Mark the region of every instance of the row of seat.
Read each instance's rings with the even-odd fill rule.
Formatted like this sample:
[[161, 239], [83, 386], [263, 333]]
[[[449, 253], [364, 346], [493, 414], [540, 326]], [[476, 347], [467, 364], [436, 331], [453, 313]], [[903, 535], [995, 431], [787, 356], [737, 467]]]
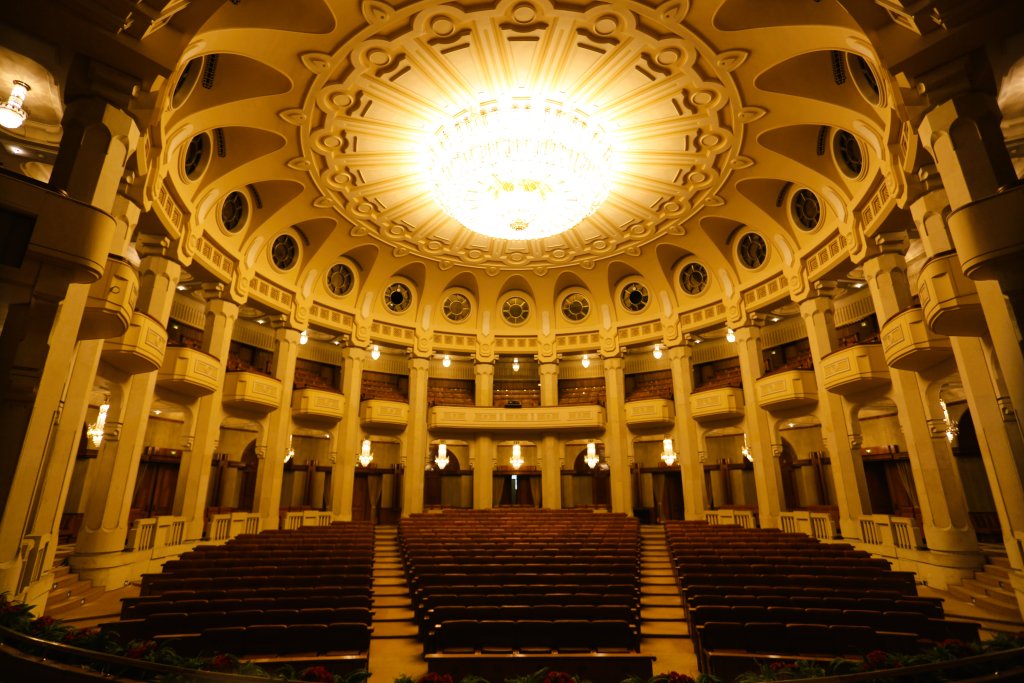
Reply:
[[[712, 607], [730, 609], [739, 609], [747, 607], [782, 607], [821, 608], [823, 595], [806, 594], [792, 595], [756, 595], [730, 594], [724, 589], [718, 593], [701, 593], [690, 598], [688, 602], [691, 613], [699, 607]], [[943, 614], [941, 599], [903, 596], [877, 597], [866, 597], [858, 590], [852, 591], [849, 597], [826, 595], [830, 608], [842, 610], [911, 611], [927, 616], [941, 618]]]
[[[365, 595], [338, 596], [324, 595], [306, 596], [255, 597], [245, 598], [185, 599], [155, 599], [122, 603], [121, 619], [142, 618], [150, 614], [172, 612], [237, 611], [291, 609], [300, 610], [316, 608], [347, 608], [364, 610], [369, 614], [373, 599]], [[358, 619], [341, 619], [341, 621], [354, 621]]]
[[484, 653], [495, 654], [530, 653], [592, 653], [633, 652], [639, 650], [639, 635], [636, 626], [624, 620], [578, 620], [568, 619], [548, 620], [536, 619], [517, 621], [507, 619], [497, 620], [469, 620], [446, 620], [437, 626], [430, 636], [429, 649], [446, 654], [467, 654]]
[[329, 624], [256, 624], [248, 626], [228, 626], [207, 628], [198, 634], [157, 638], [157, 642], [172, 642], [175, 649], [180, 653], [188, 655], [209, 654], [219, 652], [229, 652], [249, 659], [274, 658], [305, 658], [318, 660], [346, 657], [365, 660], [369, 649], [371, 630], [361, 623], [333, 623]]
[[287, 625], [306, 624], [354, 623], [369, 627], [371, 622], [370, 610], [363, 608], [308, 608], [304, 609], [242, 609], [231, 611], [186, 611], [153, 613], [137, 619], [119, 621], [106, 627], [119, 633], [125, 642], [150, 639], [159, 636], [197, 634], [209, 628], [263, 624], [283, 624]]

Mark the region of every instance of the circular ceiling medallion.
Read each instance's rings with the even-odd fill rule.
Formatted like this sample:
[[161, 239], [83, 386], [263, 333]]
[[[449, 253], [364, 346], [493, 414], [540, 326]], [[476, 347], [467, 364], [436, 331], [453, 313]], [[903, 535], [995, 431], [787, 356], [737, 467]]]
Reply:
[[[658, 239], [689, 219], [724, 183], [742, 142], [743, 128], [735, 114], [741, 104], [731, 73], [747, 56], [737, 51], [717, 54], [681, 21], [665, 19], [659, 9], [631, 0], [574, 7], [533, 0], [472, 5], [443, 5], [421, 0], [377, 15], [330, 54], [303, 60], [315, 75], [303, 107], [303, 155], [314, 183], [333, 208], [372, 236], [394, 247], [430, 260], [477, 267], [527, 269], [547, 265], [567, 265], [579, 258], [610, 257]], [[518, 240], [501, 240], [472, 232], [450, 217], [435, 200], [428, 150], [438, 131], [461, 113], [519, 98], [541, 99], [598, 119], [615, 145], [616, 169], [607, 198], [594, 213], [565, 233], [539, 239], [540, 249], [517, 249]]]

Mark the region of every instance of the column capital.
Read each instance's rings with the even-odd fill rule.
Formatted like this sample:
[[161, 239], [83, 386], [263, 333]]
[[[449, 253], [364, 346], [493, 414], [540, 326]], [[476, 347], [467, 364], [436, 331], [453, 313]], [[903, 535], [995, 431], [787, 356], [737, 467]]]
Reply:
[[271, 328], [277, 333], [284, 330], [288, 330], [295, 331], [297, 335], [303, 330], [295, 326], [291, 316], [284, 314], [275, 314], [268, 317], [268, 321]]
[[741, 330], [750, 330], [759, 329], [765, 326], [767, 320], [765, 315], [755, 312], [747, 313], [737, 321], [731, 323], [731, 327], [738, 336]]
[[475, 376], [493, 376], [494, 372], [494, 361], [477, 361], [474, 365], [474, 372]]
[[834, 312], [835, 305], [832, 294], [824, 294], [807, 298], [799, 302], [799, 310], [802, 317], [806, 319], [817, 314]]
[[410, 370], [415, 370], [425, 372], [429, 371], [430, 362], [429, 358], [417, 356], [412, 356], [409, 360], [409, 366]]
[[557, 377], [560, 368], [556, 362], [541, 362], [538, 367], [539, 375], [542, 376], [553, 376]]
[[602, 356], [603, 369], [606, 371], [621, 371], [624, 367], [624, 358], [620, 355], [613, 355], [609, 356]]
[[361, 346], [344, 346], [341, 350], [343, 360], [365, 362], [369, 355], [369, 353], [367, 349]]
[[888, 263], [894, 264], [900, 262], [905, 264], [905, 254], [907, 249], [908, 237], [907, 232], [893, 232], [879, 233], [872, 237], [858, 263], [866, 268], [872, 266], [876, 267], [881, 264]]
[[159, 258], [167, 260], [176, 261], [176, 250], [172, 248], [172, 242], [167, 236], [141, 233], [137, 237], [135, 244], [136, 250], [141, 258], [145, 259], [150, 258]]
[[806, 301], [824, 298], [830, 300], [834, 298], [837, 286], [836, 282], [832, 280], [817, 280], [809, 282], [807, 287], [798, 294], [791, 295], [791, 299], [796, 303], [801, 304]]
[[670, 361], [691, 361], [693, 353], [693, 348], [691, 344], [686, 342], [668, 347], [667, 352]]

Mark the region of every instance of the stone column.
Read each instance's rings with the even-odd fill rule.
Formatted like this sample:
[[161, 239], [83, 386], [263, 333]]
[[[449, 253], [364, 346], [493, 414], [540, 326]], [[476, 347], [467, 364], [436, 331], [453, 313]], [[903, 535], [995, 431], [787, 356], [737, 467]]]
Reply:
[[332, 518], [336, 520], [351, 520], [356, 459], [361, 446], [362, 432], [360, 421], [361, 387], [363, 368], [369, 353], [363, 348], [350, 346], [343, 349], [343, 366], [342, 391], [345, 398], [345, 411], [340, 427], [340, 437], [336, 443], [337, 453], [333, 463], [331, 482], [331, 508]]
[[[78, 570], [97, 569], [89, 577], [109, 587], [120, 585], [123, 578], [117, 570], [108, 574], [103, 571], [108, 561], [89, 556], [108, 553], [119, 553], [124, 549], [128, 530], [128, 518], [156, 383], [156, 370], [129, 376], [113, 394], [108, 414], [106, 432], [95, 464], [96, 474], [92, 481], [92, 488], [87, 495], [84, 518], [72, 562]], [[169, 318], [176, 289], [181, 273], [181, 265], [158, 255], [144, 257], [140, 270], [140, 295], [137, 308], [165, 327]]]
[[745, 407], [745, 425], [753, 462], [759, 513], [759, 523], [762, 528], [779, 527], [779, 515], [784, 509], [783, 488], [778, 454], [773, 446], [774, 432], [769, 414], [757, 404], [756, 380], [763, 376], [765, 371], [761, 341], [761, 325], [759, 321], [751, 320], [735, 330], [736, 344], [738, 348]]
[[675, 417], [674, 446], [679, 456], [679, 466], [681, 471], [685, 520], [702, 520], [707, 506], [703, 464], [700, 459], [700, 447], [698, 441], [699, 428], [692, 417], [689, 398], [693, 392], [692, 346], [685, 342], [667, 349], [671, 369]]
[[475, 405], [478, 407], [493, 407], [493, 389], [494, 367], [493, 362], [487, 362], [477, 361], [474, 366], [475, 392]]
[[489, 509], [493, 507], [493, 469], [496, 456], [496, 447], [493, 437], [489, 434], [479, 434], [472, 443], [473, 453], [474, 509]]
[[[70, 282], [69, 274], [59, 263], [25, 264], [38, 268], [26, 287], [4, 286], [0, 296], [0, 430], [10, 444], [20, 444], [20, 453], [8, 453], [0, 467], [0, 590], [22, 595], [41, 607], [43, 593], [36, 589], [30, 597], [23, 590], [51, 565], [56, 542], [55, 533], [63, 506], [68, 471], [73, 465], [77, 445], [57, 449], [57, 430], [80, 429], [102, 343], [92, 342], [82, 354], [76, 352], [77, 336], [90, 285]], [[115, 215], [118, 188], [127, 162], [137, 144], [140, 134], [131, 116], [99, 99], [79, 99], [67, 103], [62, 124], [64, 132], [50, 184], [55, 189], [65, 191], [70, 197]], [[83, 364], [75, 386], [89, 386], [84, 395], [68, 396], [69, 376], [75, 363]], [[34, 566], [23, 572], [25, 534], [37, 536], [36, 546], [32, 549]], [[58, 486], [40, 490], [41, 477], [56, 477]], [[124, 242], [126, 235], [107, 234], [103, 248], [112, 249], [111, 238]], [[57, 498], [43, 498], [58, 490], [62, 492]], [[44, 520], [52, 514], [57, 522]], [[83, 381], [81, 372], [91, 375]], [[51, 347], [61, 352], [50, 354]]]
[[[952, 213], [948, 219], [950, 233], [965, 275], [977, 281], [979, 296], [998, 361], [1008, 387], [1018, 422], [1024, 406], [1024, 355], [1018, 330], [1024, 329], [1024, 270], [1020, 266], [1024, 252], [1024, 187], [1018, 181], [1000, 126], [1001, 116], [995, 94], [972, 89], [952, 97], [928, 111], [919, 128], [920, 140], [932, 155], [946, 191]], [[962, 88], [972, 87], [964, 82]]]
[[631, 461], [631, 445], [626, 420], [624, 374], [624, 359], [619, 356], [602, 358], [606, 387], [606, 417], [605, 436], [606, 458], [610, 467], [612, 512], [622, 512], [631, 515], [633, 511], [632, 490], [630, 467]]
[[[917, 373], [891, 368], [893, 394], [909, 452], [909, 458], [922, 515], [927, 546], [930, 550], [947, 553], [977, 553], [977, 543], [968, 515], [966, 502], [956, 465], [952, 457], [938, 405], [931, 406], [926, 403], [925, 387]], [[903, 255], [904, 243], [900, 240], [879, 240], [880, 250], [863, 262], [863, 268], [878, 318], [882, 324], [898, 313], [913, 306], [906, 274], [906, 263]]]
[[800, 313], [806, 327], [814, 367], [818, 398], [818, 416], [821, 422], [822, 435], [831, 465], [831, 470], [839, 511], [839, 524], [841, 536], [848, 539], [861, 539], [859, 518], [871, 511], [862, 458], [851, 447], [848, 436], [849, 430], [845, 417], [847, 412], [842, 397], [825, 389], [822, 358], [839, 348], [834, 319], [834, 304], [831, 288], [820, 287], [814, 291], [817, 295], [800, 302]]
[[[555, 434], [544, 434], [541, 439], [540, 448], [542, 483], [542, 503], [544, 508], [561, 509], [561, 440]], [[541, 407], [552, 407], [558, 405], [558, 364], [554, 362], [544, 362], [539, 365]]]
[[190, 539], [202, 538], [212, 460], [219, 442], [220, 429], [223, 418], [223, 384], [233, 329], [238, 317], [239, 305], [228, 299], [223, 284], [205, 287], [203, 294], [207, 301], [206, 306], [202, 350], [219, 360], [215, 392], [198, 399], [196, 410], [195, 427], [191, 447], [183, 452], [175, 494], [174, 513], [186, 519], [185, 538]]
[[273, 321], [274, 331], [274, 353], [271, 370], [272, 376], [281, 382], [281, 404], [267, 418], [267, 430], [266, 453], [258, 464], [253, 512], [260, 513], [262, 529], [277, 529], [279, 524], [284, 461], [292, 431], [291, 400], [298, 352], [300, 331], [288, 326], [287, 321], [279, 318]]
[[403, 487], [403, 506], [402, 515], [406, 516], [423, 511], [424, 485], [424, 473], [428, 448], [427, 411], [427, 389], [429, 373], [429, 358], [412, 357], [409, 362], [409, 421], [401, 444], [402, 452], [402, 460], [405, 464]]

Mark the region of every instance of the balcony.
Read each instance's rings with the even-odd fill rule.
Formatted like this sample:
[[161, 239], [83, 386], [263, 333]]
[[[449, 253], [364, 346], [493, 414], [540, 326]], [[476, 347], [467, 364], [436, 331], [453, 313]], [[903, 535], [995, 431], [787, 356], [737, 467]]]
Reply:
[[542, 430], [546, 432], [560, 432], [603, 428], [605, 423], [605, 410], [599, 405], [574, 405], [525, 408], [509, 408], [442, 406], [432, 408], [428, 414], [428, 427], [434, 429], [488, 431]]
[[674, 424], [675, 418], [673, 401], [666, 399], [644, 399], [625, 403], [627, 425], [638, 427], [660, 427], [671, 428]]
[[124, 259], [110, 255], [103, 276], [91, 285], [85, 309], [83, 313], [78, 335], [79, 340], [96, 339], [107, 339], [124, 334], [129, 327], [139, 292], [138, 274], [134, 267]]
[[226, 372], [223, 389], [223, 403], [228, 406], [246, 409], [263, 413], [267, 413], [281, 406], [282, 386], [279, 380], [256, 373], [243, 372]]
[[717, 420], [741, 418], [744, 414], [744, 401], [742, 389], [729, 387], [720, 387], [701, 391], [691, 394], [690, 399], [691, 410], [694, 420], [701, 422]]
[[935, 333], [951, 336], [980, 336], [986, 333], [987, 329], [981, 305], [974, 282], [965, 276], [956, 253], [947, 253], [930, 258], [921, 269], [918, 281], [920, 302], [928, 325]]
[[361, 402], [360, 407], [361, 421], [364, 426], [391, 429], [398, 427], [404, 428], [408, 424], [409, 412], [409, 403], [377, 399], [369, 399]]
[[191, 397], [200, 397], [213, 393], [219, 385], [220, 362], [213, 356], [191, 348], [183, 347], [171, 347], [166, 350], [163, 361], [157, 376], [157, 386]]
[[826, 389], [834, 393], [844, 395], [884, 386], [892, 382], [881, 344], [860, 344], [835, 351], [823, 358], [821, 370]]
[[166, 346], [167, 332], [163, 325], [151, 317], [141, 312], [134, 312], [128, 329], [121, 336], [107, 340], [102, 351], [102, 359], [111, 365], [129, 374], [137, 374], [154, 371], [161, 367]]
[[344, 407], [344, 398], [341, 393], [313, 388], [304, 388], [293, 391], [292, 398], [292, 417], [298, 419], [302, 419], [333, 424], [338, 422], [343, 417]]
[[887, 362], [892, 367], [903, 370], [921, 371], [945, 360], [952, 354], [949, 338], [934, 334], [926, 323], [923, 311], [920, 307], [914, 307], [893, 316], [882, 326], [881, 335], [882, 345]]
[[788, 370], [760, 378], [756, 382], [756, 390], [759, 407], [771, 411], [784, 410], [809, 406], [816, 404], [818, 399], [817, 385], [814, 370]]

